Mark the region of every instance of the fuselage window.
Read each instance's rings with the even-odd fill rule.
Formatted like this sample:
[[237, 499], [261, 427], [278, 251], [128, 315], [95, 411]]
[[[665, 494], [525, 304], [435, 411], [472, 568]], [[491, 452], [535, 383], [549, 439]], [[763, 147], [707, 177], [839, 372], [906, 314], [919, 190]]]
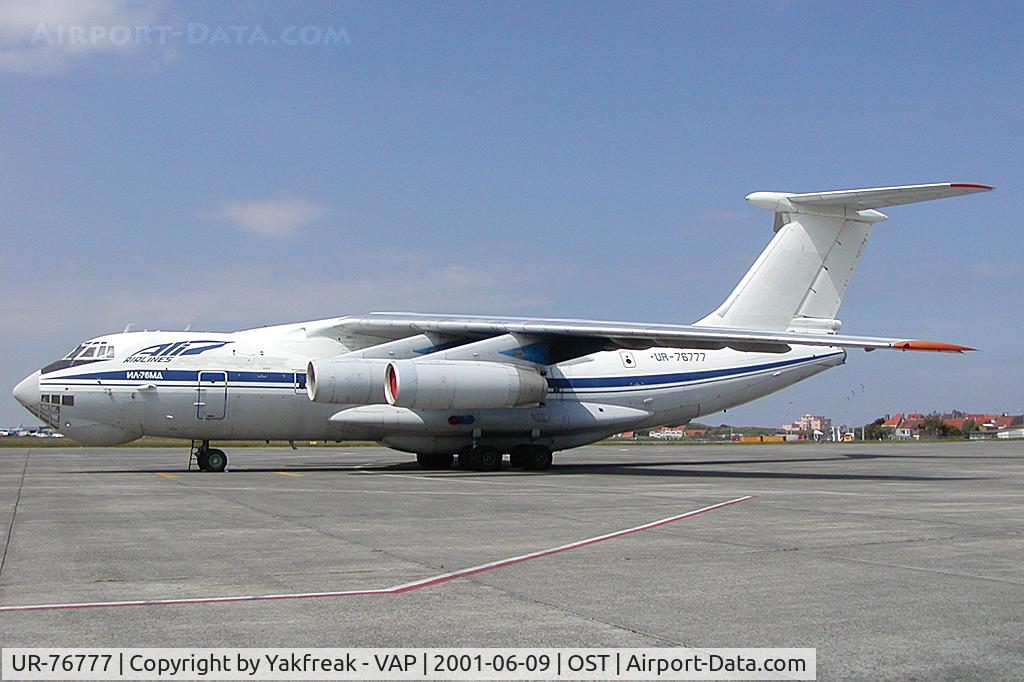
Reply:
[[61, 404], [65, 406], [74, 406], [74, 395], [61, 395]]

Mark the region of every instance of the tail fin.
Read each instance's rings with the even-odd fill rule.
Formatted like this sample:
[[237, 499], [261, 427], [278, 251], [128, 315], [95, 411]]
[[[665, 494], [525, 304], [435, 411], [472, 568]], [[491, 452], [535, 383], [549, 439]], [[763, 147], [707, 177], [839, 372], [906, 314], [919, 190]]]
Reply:
[[841, 324], [835, 317], [859, 258], [875, 223], [887, 219], [876, 208], [957, 196], [991, 190], [990, 186], [966, 183], [931, 184], [799, 194], [757, 191], [745, 197], [750, 203], [774, 212], [775, 236], [722, 305], [694, 325], [771, 330], [814, 331], [835, 334]]

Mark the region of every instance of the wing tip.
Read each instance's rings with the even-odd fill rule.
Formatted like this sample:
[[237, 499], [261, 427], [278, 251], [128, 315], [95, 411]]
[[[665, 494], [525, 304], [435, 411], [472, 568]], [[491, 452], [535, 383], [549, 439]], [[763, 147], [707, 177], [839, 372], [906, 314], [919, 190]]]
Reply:
[[979, 191], [990, 191], [995, 190], [993, 186], [977, 183], [955, 182], [951, 182], [948, 186], [955, 188], [973, 189]]
[[944, 352], [964, 352], [978, 350], [971, 347], [941, 341], [921, 340], [906, 340], [904, 341], [895, 342], [890, 346], [895, 349], [906, 350]]

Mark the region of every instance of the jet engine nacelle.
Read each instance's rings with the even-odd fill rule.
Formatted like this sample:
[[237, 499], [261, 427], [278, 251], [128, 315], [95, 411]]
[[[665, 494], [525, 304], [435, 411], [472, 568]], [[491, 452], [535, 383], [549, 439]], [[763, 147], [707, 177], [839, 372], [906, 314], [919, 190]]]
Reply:
[[538, 372], [508, 364], [492, 362], [427, 360], [398, 360], [387, 363], [384, 380], [384, 394], [388, 404], [397, 407], [431, 409], [483, 409], [521, 406], [542, 402], [547, 392], [547, 381]]
[[388, 360], [384, 359], [329, 358], [312, 360], [308, 363], [306, 375], [306, 389], [308, 397], [315, 402], [337, 404], [352, 404], [365, 405], [386, 403], [383, 388]]

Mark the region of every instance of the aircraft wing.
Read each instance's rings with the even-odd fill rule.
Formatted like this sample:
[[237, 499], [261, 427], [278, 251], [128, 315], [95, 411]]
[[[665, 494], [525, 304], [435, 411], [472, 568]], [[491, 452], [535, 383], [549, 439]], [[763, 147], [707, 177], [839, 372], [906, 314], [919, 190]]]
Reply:
[[751, 352], [787, 352], [791, 345], [829, 346], [833, 347], [947, 352], [959, 352], [975, 350], [966, 346], [945, 342], [915, 339], [867, 337], [820, 333], [784, 332], [680, 325], [648, 324], [568, 319], [524, 318], [403, 313], [373, 313], [364, 317], [344, 317], [332, 321], [315, 333], [324, 335], [363, 336], [379, 339], [397, 339], [418, 334], [437, 334], [445, 337], [470, 338], [484, 338], [506, 334], [518, 334], [567, 341], [581, 341], [579, 355], [619, 348], [639, 350], [654, 347], [686, 348], [708, 350], [727, 348]]

